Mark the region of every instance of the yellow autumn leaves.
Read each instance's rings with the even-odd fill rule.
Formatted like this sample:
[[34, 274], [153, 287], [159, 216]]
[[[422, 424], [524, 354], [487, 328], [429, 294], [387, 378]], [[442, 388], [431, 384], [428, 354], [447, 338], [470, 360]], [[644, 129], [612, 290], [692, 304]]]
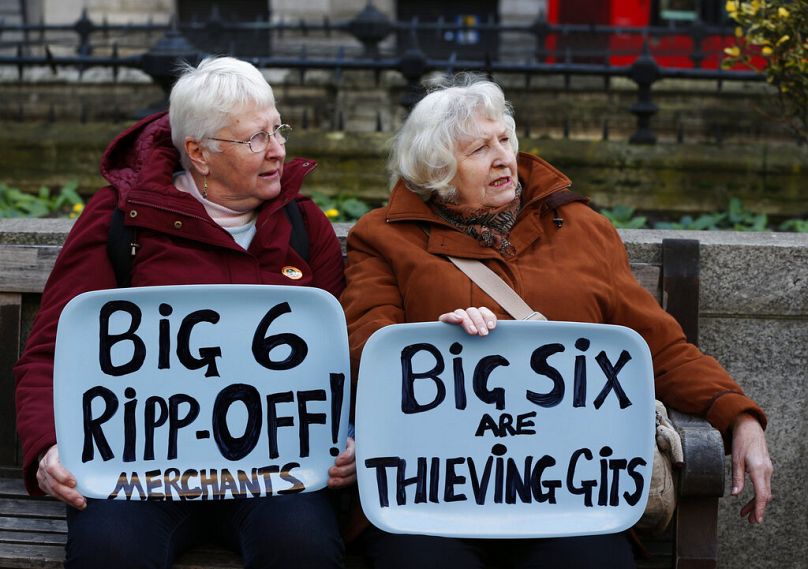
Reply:
[[740, 65], [760, 72], [765, 75], [767, 81], [779, 91], [779, 103], [782, 107], [783, 120], [798, 136], [800, 140], [808, 140], [808, 50], [808, 0], [728, 0], [725, 5], [726, 11], [735, 25], [733, 44], [724, 48], [725, 59], [721, 62], [724, 70]]
[[[761, 0], [742, 1], [738, 0], [728, 0], [725, 5], [725, 9], [731, 18], [741, 25], [735, 27], [734, 33], [736, 40], [736, 45], [724, 48], [724, 53], [731, 58], [736, 59], [741, 57], [743, 53], [742, 47], [745, 42], [758, 47], [761, 55], [768, 58], [775, 53], [775, 48], [784, 44], [792, 38], [790, 34], [784, 33], [774, 39], [772, 32], [776, 33], [779, 28], [777, 20], [786, 20], [791, 17], [791, 12], [785, 7]], [[747, 26], [747, 31], [741, 26]]]
[[[769, 6], [765, 0], [752, 0], [748, 2], [737, 0], [728, 0], [725, 5], [725, 9], [729, 15], [735, 19], [735, 15], [740, 12], [743, 14], [753, 16], [757, 14], [761, 9], [765, 9]], [[782, 18], [786, 18], [790, 16], [788, 9], [782, 6], [777, 7], [777, 15]]]

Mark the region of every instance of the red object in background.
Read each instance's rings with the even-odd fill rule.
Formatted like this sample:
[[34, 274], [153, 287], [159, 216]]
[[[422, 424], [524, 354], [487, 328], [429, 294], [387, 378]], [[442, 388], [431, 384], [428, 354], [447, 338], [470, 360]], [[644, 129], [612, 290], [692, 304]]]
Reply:
[[[687, 31], [686, 22], [696, 20], [700, 3], [693, 0], [547, 0], [547, 21], [551, 24], [581, 24], [628, 27], [667, 26], [673, 21], [682, 29], [681, 34], [652, 37], [648, 39], [650, 52], [660, 67], [687, 68], [695, 67], [691, 55], [695, 49], [693, 39]], [[586, 34], [552, 35], [548, 37], [546, 48], [551, 51], [558, 49], [562, 54], [567, 47], [574, 54], [577, 50], [580, 55], [573, 55], [571, 61], [575, 63], [604, 63], [607, 57], [610, 64], [616, 66], [631, 65], [642, 51], [643, 37], [640, 33], [622, 34]], [[734, 44], [734, 38], [729, 35], [708, 35], [701, 42], [701, 51], [704, 56], [700, 67], [708, 69], [718, 68], [723, 57], [723, 49]], [[712, 17], [702, 18], [706, 26], [722, 25], [723, 7], [716, 4], [712, 9]], [[564, 54], [556, 57], [548, 57], [548, 61], [565, 62]], [[766, 64], [762, 59], [756, 63]]]

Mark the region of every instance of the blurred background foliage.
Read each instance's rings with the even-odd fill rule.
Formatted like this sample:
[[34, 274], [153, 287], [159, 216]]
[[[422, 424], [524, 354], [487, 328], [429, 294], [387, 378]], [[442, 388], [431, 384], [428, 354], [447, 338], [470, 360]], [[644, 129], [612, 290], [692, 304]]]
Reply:
[[725, 48], [727, 57], [721, 65], [727, 69], [740, 64], [765, 74], [767, 82], [777, 88], [782, 121], [804, 142], [808, 141], [808, 0], [753, 0], [749, 1], [727, 0], [725, 8], [730, 17], [738, 26], [735, 32], [735, 45]]
[[[740, 231], [775, 231], [808, 232], [808, 219], [794, 218], [773, 224], [765, 213], [757, 213], [746, 209], [738, 198], [731, 198], [725, 211], [705, 213], [697, 216], [685, 215], [676, 220], [652, 220], [646, 215], [638, 214], [636, 208], [621, 204], [598, 210], [618, 228], [635, 229], [729, 230]], [[0, 183], [0, 218], [78, 217], [84, 207], [84, 199], [76, 192], [77, 182], [69, 181], [60, 188], [53, 190], [43, 186], [35, 195]], [[371, 210], [373, 206], [363, 200], [349, 194], [327, 195], [316, 191], [311, 197], [329, 219], [335, 222], [352, 222]]]

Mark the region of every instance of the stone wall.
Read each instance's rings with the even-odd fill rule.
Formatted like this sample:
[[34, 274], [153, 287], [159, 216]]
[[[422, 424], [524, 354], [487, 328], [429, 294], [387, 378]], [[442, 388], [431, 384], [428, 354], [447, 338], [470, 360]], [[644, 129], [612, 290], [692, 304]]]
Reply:
[[[730, 197], [741, 198], [745, 207], [756, 212], [785, 217], [798, 217], [808, 213], [808, 195], [805, 190], [808, 167], [808, 151], [792, 143], [726, 144], [722, 145], [698, 143], [645, 146], [630, 145], [625, 142], [607, 142], [526, 137], [520, 132], [520, 149], [542, 156], [570, 176], [575, 190], [590, 196], [598, 206], [631, 205], [645, 211], [664, 212], [677, 218], [680, 214], [710, 211], [725, 211]], [[4, 164], [0, 182], [33, 191], [42, 186], [57, 187], [69, 180], [78, 180], [81, 193], [90, 194], [104, 183], [98, 172], [98, 162], [105, 145], [127, 125], [123, 123], [55, 124], [0, 122], [0, 152]], [[283, 117], [296, 127], [288, 144], [288, 155], [316, 159], [320, 165], [307, 180], [303, 191], [354, 195], [379, 203], [387, 197], [386, 148], [390, 133], [307, 131], [298, 128], [303, 122], [301, 107], [291, 102], [305, 103], [304, 92], [298, 88], [278, 89], [278, 96], [289, 102]], [[325, 109], [320, 120], [327, 120]]]
[[[808, 455], [808, 422], [805, 411], [808, 401], [808, 241], [808, 235], [769, 233], [622, 231], [623, 237], [633, 261], [653, 262], [659, 256], [659, 245], [663, 237], [697, 238], [701, 241], [700, 346], [724, 365], [747, 393], [762, 405], [769, 417], [767, 438], [775, 469], [773, 491], [775, 498], [761, 527], [752, 527], [739, 517], [739, 508], [750, 499], [749, 483], [741, 498], [727, 496], [721, 501], [719, 527], [719, 568], [724, 569], [805, 569], [807, 561], [808, 511], [805, 506], [805, 487], [808, 482], [806, 459]], [[727, 489], [731, 475], [727, 461]]]
[[[20, 84], [15, 66], [0, 66], [0, 121], [108, 121], [117, 116], [128, 119], [143, 115], [148, 106], [163, 103], [164, 95], [141, 70], [122, 69], [116, 82], [112, 81], [111, 69], [90, 69], [80, 76], [77, 69], [62, 67], [54, 74], [50, 68], [29, 68], [24, 71], [24, 81]], [[767, 85], [760, 83], [725, 83], [719, 91], [716, 81], [662, 80], [653, 87], [653, 99], [660, 111], [651, 119], [651, 126], [661, 142], [674, 142], [679, 136], [686, 142], [793, 142], [795, 137], [777, 120], [776, 96]], [[626, 79], [614, 78], [606, 91], [602, 80], [585, 77], [574, 77], [567, 88], [562, 76], [532, 77], [527, 87], [525, 77], [502, 74], [495, 77], [514, 106], [520, 134], [527, 132], [534, 136], [561, 138], [566, 128], [572, 139], [601, 139], [606, 128], [611, 140], [627, 140], [636, 129], [636, 118], [628, 110], [637, 99], [636, 85]], [[279, 109], [299, 126], [305, 112], [310, 126], [325, 130], [337, 128], [339, 114], [341, 130], [350, 132], [395, 131], [405, 115], [399, 101], [406, 85], [398, 72], [383, 72], [377, 79], [372, 72], [344, 71], [338, 77], [331, 71], [309, 71], [302, 81], [297, 71], [275, 69], [264, 72], [276, 93]]]

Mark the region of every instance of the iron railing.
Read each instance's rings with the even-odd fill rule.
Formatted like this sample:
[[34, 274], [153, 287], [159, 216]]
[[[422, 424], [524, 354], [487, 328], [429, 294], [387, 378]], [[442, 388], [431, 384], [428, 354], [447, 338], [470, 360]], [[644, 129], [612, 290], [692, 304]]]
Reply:
[[[527, 24], [503, 24], [489, 20], [470, 26], [444, 21], [421, 22], [416, 19], [404, 22], [390, 20], [370, 3], [352, 19], [342, 21], [296, 22], [258, 20], [250, 22], [223, 21], [215, 11], [207, 21], [129, 24], [96, 23], [85, 12], [72, 25], [34, 24], [0, 25], [0, 65], [16, 67], [19, 80], [23, 81], [25, 68], [48, 65], [56, 74], [58, 66], [72, 66], [82, 72], [93, 67], [111, 67], [114, 81], [123, 67], [145, 71], [167, 94], [174, 79], [178, 60], [197, 62], [210, 51], [240, 55], [239, 42], [265, 42], [266, 55], [242, 57], [260, 68], [299, 70], [302, 79], [307, 70], [332, 70], [337, 76], [346, 70], [370, 70], [378, 76], [385, 71], [396, 71], [408, 84], [399, 102], [408, 109], [422, 96], [421, 82], [425, 75], [436, 70], [451, 74], [460, 70], [496, 74], [523, 75], [528, 83], [531, 76], [563, 76], [567, 85], [573, 76], [602, 77], [607, 88], [612, 77], [625, 77], [637, 85], [637, 99], [629, 109], [636, 117], [636, 129], [629, 139], [631, 143], [652, 144], [657, 140], [650, 123], [658, 108], [652, 99], [652, 86], [659, 80], [673, 78], [716, 80], [720, 88], [722, 81], [759, 81], [764, 78], [756, 72], [703, 68], [704, 61], [718, 56], [703, 49], [705, 39], [731, 35], [731, 30], [697, 22], [687, 27], [622, 27], [576, 24], [550, 25], [541, 17]], [[503, 56], [504, 49], [472, 59], [465, 59], [456, 51], [429, 55], [419, 45], [419, 34], [433, 33], [441, 37], [447, 32], [466, 32], [472, 29], [481, 34], [521, 34], [533, 39], [524, 52]], [[568, 39], [586, 36], [639, 38], [635, 52], [626, 51], [632, 42], [619, 42], [618, 48], [579, 49]], [[653, 51], [651, 45], [655, 37], [691, 38], [691, 50], [675, 53]], [[74, 54], [55, 54], [48, 39], [56, 34], [76, 34]], [[657, 57], [684, 56], [692, 67], [661, 67]], [[205, 37], [205, 46], [220, 46], [228, 42], [226, 49], [199, 49], [187, 36]], [[140, 50], [130, 41], [125, 48], [119, 47], [121, 38], [139, 38], [145, 45]], [[4, 35], [20, 34], [26, 41], [3, 42]], [[615, 59], [634, 59], [630, 64], [614, 65]], [[311, 39], [316, 34], [323, 39], [313, 47]]]

